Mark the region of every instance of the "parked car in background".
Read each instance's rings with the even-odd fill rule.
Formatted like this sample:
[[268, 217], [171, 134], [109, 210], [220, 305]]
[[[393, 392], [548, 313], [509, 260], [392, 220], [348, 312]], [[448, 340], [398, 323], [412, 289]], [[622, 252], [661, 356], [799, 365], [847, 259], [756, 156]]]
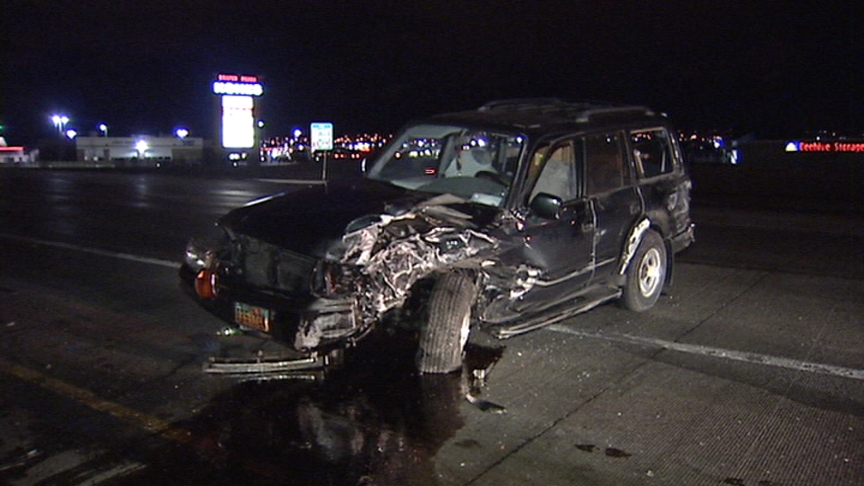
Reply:
[[418, 369], [427, 373], [445, 373], [461, 368], [463, 350], [471, 332], [488, 332], [503, 339], [538, 328], [614, 300], [634, 311], [646, 311], [656, 303], [671, 275], [675, 255], [694, 240], [689, 213], [690, 183], [673, 130], [665, 116], [644, 107], [565, 102], [554, 98], [494, 101], [476, 110], [438, 115], [410, 123], [368, 165], [364, 178], [330, 183], [293, 193], [272, 195], [232, 211], [217, 221], [224, 230], [224, 241], [212, 247], [191, 241], [181, 271], [182, 280], [200, 302], [232, 325], [264, 332], [298, 350], [311, 354], [353, 346], [386, 324], [390, 315], [418, 315]]

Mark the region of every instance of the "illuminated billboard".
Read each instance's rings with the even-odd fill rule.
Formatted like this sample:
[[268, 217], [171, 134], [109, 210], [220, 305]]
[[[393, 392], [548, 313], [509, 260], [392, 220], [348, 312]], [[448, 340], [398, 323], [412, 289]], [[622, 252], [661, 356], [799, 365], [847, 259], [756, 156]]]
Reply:
[[258, 80], [257, 76], [250, 76], [230, 74], [219, 74], [212, 84], [212, 92], [220, 97], [221, 129], [222, 148], [231, 149], [250, 149], [256, 147], [256, 98], [263, 95], [263, 87]]
[[845, 152], [860, 153], [864, 152], [864, 142], [848, 141], [823, 142], [819, 141], [807, 142], [803, 141], [794, 141], [787, 143], [785, 149], [786, 152], [827, 152], [838, 153]]
[[252, 97], [248, 96], [241, 96], [225, 95], [221, 97], [222, 115], [222, 146], [225, 148], [251, 148], [255, 146], [255, 140], [254, 101]]
[[263, 87], [258, 80], [257, 76], [244, 76], [229, 74], [219, 74], [216, 81], [213, 82], [212, 89], [215, 94], [226, 95], [236, 95], [259, 96], [263, 96]]

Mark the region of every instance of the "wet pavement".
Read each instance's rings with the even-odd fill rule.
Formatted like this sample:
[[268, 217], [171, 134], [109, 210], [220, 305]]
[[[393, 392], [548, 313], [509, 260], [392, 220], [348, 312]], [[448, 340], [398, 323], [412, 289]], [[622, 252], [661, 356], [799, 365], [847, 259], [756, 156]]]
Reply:
[[[8, 392], [2, 402], [3, 471], [9, 484], [34, 484], [41, 471], [50, 484], [82, 484], [103, 474], [108, 484], [737, 484], [766, 485], [811, 484], [857, 485], [864, 479], [864, 360], [861, 349], [863, 302], [849, 297], [864, 295], [864, 281], [681, 264], [676, 289], [652, 312], [636, 315], [609, 305], [573, 320], [506, 341], [481, 340], [469, 349], [472, 365], [461, 374], [421, 376], [412, 373], [411, 336], [384, 336], [346, 356], [345, 366], [319, 376], [257, 381], [202, 374], [201, 366], [207, 356], [269, 349], [257, 337], [131, 332], [144, 322], [114, 323], [121, 335], [99, 337], [89, 326], [109, 325], [116, 316], [50, 301], [55, 313], [46, 324], [69, 333], [42, 333], [24, 303], [45, 303], [43, 293], [15, 292], [0, 305], [4, 318], [2, 382]], [[10, 315], [10, 304], [25, 315]]]
[[[343, 366], [289, 376], [207, 374], [202, 370], [210, 357], [276, 357], [285, 351], [254, 336], [220, 335], [221, 326], [179, 292], [171, 263], [82, 250], [100, 245], [84, 241], [72, 246], [47, 245], [39, 234], [24, 240], [0, 236], [0, 478], [0, 484], [158, 484], [499, 485], [503, 484], [594, 485], [859, 485], [864, 483], [864, 291], [860, 215], [776, 213], [712, 206], [693, 210], [702, 225], [696, 245], [678, 260], [675, 284], [650, 312], [636, 314], [611, 304], [547, 328], [502, 341], [480, 334], [474, 335], [462, 373], [424, 377], [412, 372], [416, 337], [407, 331], [377, 336], [345, 354]], [[154, 259], [171, 249], [156, 247], [147, 256]]]

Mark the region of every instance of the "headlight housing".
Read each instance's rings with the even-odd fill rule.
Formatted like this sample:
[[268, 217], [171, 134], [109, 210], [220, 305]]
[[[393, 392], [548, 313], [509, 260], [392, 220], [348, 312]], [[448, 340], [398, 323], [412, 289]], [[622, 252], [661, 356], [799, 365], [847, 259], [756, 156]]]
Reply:
[[191, 239], [187, 244], [185, 251], [184, 258], [185, 264], [196, 273], [206, 268], [210, 268], [214, 264], [215, 251], [209, 246], [196, 239]]

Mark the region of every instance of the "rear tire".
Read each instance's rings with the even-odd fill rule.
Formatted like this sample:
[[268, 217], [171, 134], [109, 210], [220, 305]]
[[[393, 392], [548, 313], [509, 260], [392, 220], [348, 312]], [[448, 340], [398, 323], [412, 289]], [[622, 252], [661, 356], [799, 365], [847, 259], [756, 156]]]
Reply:
[[441, 276], [435, 283], [427, 304], [427, 318], [422, 331], [419, 345], [418, 368], [421, 373], [448, 373], [461, 368], [463, 351], [469, 335], [471, 312], [476, 292], [475, 283], [467, 276], [460, 273], [449, 273]]
[[630, 263], [626, 273], [626, 280], [621, 299], [622, 306], [633, 311], [641, 312], [649, 309], [655, 305], [661, 294], [666, 279], [667, 265], [667, 253], [665, 245], [659, 234], [651, 230], [646, 231], [640, 244]]

